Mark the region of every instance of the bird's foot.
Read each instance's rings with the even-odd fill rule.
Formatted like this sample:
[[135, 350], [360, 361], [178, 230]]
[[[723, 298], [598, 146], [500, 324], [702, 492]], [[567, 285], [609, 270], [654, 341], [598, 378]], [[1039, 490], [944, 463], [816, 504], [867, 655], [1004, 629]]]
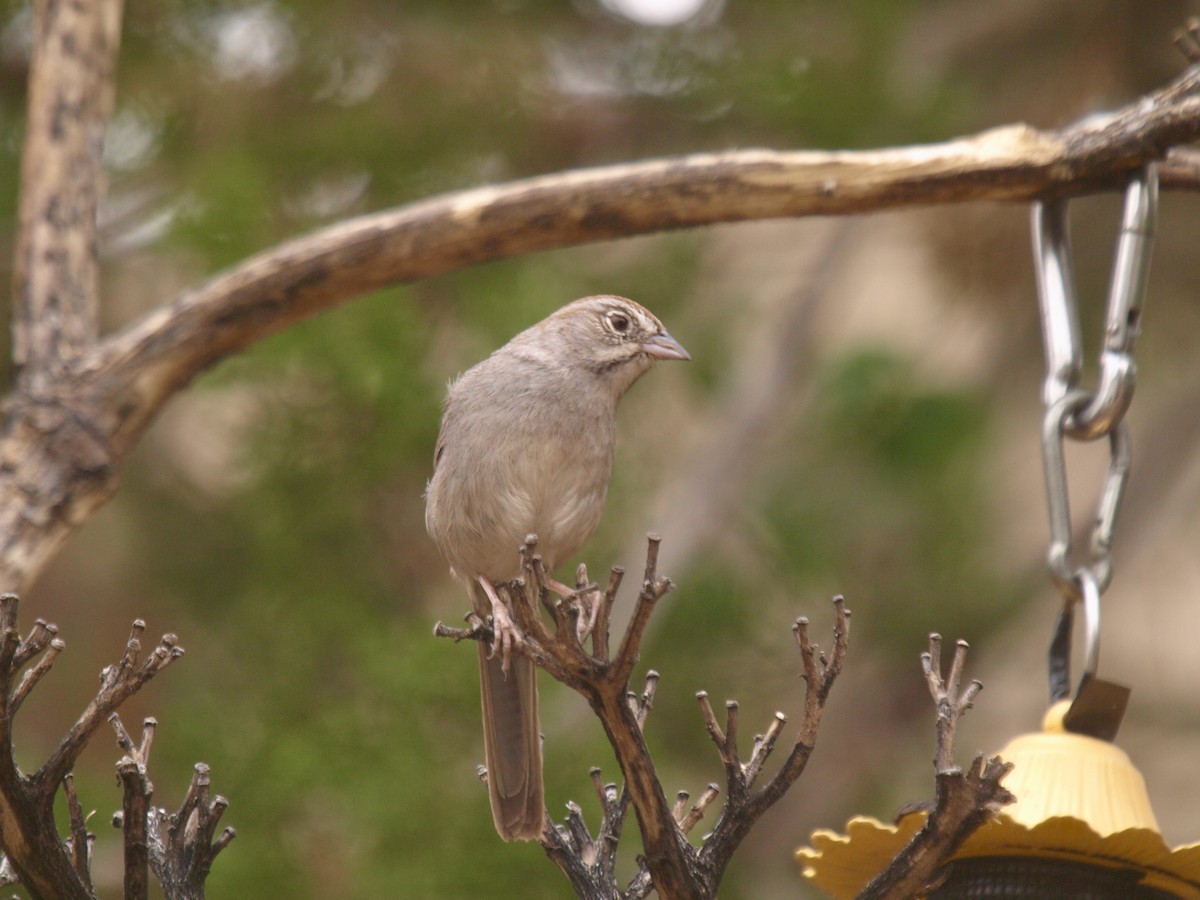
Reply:
[[511, 666], [511, 660], [513, 652], [521, 652], [525, 645], [524, 637], [507, 604], [500, 596], [489, 580], [481, 577], [479, 581], [491, 601], [492, 609], [491, 623], [493, 632], [493, 638], [488, 656], [493, 659], [499, 653], [502, 672], [507, 676]]
[[578, 641], [582, 644], [591, 636], [595, 628], [599, 611], [602, 594], [596, 585], [592, 584], [586, 588], [576, 592], [575, 599], [580, 611], [580, 615], [576, 627]]
[[600, 592], [597, 584], [588, 582], [586, 568], [581, 564], [577, 573], [578, 587], [572, 588], [554, 579], [547, 579], [547, 586], [561, 597], [564, 602], [577, 605], [580, 613], [576, 627], [577, 640], [582, 644], [588, 639], [594, 630], [599, 609]]

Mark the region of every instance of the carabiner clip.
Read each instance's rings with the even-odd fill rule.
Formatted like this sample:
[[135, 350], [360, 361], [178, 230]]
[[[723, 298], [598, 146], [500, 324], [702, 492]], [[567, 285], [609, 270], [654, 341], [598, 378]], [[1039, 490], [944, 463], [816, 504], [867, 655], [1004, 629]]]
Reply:
[[[1065, 431], [1074, 439], [1093, 440], [1111, 431], [1129, 408], [1137, 375], [1133, 356], [1134, 344], [1140, 331], [1142, 309], [1148, 279], [1158, 207], [1158, 173], [1152, 162], [1131, 178], [1125, 193], [1125, 202], [1108, 299], [1104, 340], [1100, 355], [1098, 384], [1089, 403], [1074, 414]], [[1078, 385], [1081, 371], [1081, 346], [1067, 216], [1067, 200], [1057, 199], [1034, 204], [1033, 229], [1038, 291], [1048, 373], [1042, 394], [1047, 409]]]
[[1082, 369], [1081, 341], [1069, 230], [1068, 201], [1062, 198], [1035, 202], [1031, 217], [1038, 299], [1046, 360], [1046, 379], [1043, 389], [1044, 408], [1050, 409], [1078, 385]]
[[1108, 432], [1126, 413], [1132, 399], [1136, 378], [1136, 367], [1133, 357], [1134, 344], [1140, 332], [1142, 310], [1148, 279], [1158, 208], [1158, 181], [1156, 167], [1151, 163], [1132, 179], [1126, 189], [1124, 211], [1108, 301], [1104, 344], [1100, 357], [1099, 379], [1092, 402], [1073, 418], [1071, 435], [1080, 439], [1092, 440]]

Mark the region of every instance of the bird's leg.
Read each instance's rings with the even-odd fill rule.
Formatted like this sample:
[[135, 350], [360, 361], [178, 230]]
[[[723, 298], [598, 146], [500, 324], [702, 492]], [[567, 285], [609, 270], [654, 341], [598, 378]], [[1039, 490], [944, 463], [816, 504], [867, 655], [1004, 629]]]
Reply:
[[491, 603], [492, 615], [493, 639], [489, 658], [493, 658], [498, 651], [500, 655], [502, 672], [507, 676], [510, 668], [512, 652], [521, 650], [525, 642], [521, 633], [506, 602], [500, 597], [490, 580], [480, 575], [477, 580], [483, 588]]

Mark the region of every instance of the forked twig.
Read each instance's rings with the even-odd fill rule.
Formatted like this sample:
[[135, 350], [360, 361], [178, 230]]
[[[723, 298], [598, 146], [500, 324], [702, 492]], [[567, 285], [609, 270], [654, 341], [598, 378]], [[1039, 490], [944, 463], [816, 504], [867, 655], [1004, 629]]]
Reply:
[[700, 850], [699, 859], [705, 870], [713, 872], [718, 881], [734, 852], [761, 816], [780, 799], [802, 774], [812, 753], [825, 705], [832, 687], [843, 667], [848, 646], [850, 615], [842, 597], [834, 597], [833, 646], [828, 655], [810, 640], [808, 619], [801, 617], [793, 624], [793, 632], [800, 655], [805, 688], [804, 712], [794, 744], [776, 774], [764, 784], [757, 785], [766, 761], [774, 749], [787, 719], [780, 711], [775, 714], [764, 733], [755, 737], [749, 761], [743, 763], [738, 756], [736, 736], [738, 717], [737, 703], [726, 703], [726, 729], [720, 729], [706, 696], [700, 698], [707, 729], [718, 749], [726, 774], [728, 797], [720, 818]]
[[50, 757], [33, 777], [35, 782], [52, 792], [70, 770], [89, 739], [104, 720], [148, 681], [185, 653], [176, 636], [170, 633], [164, 635], [149, 656], [141, 660], [141, 638], [146, 626], [139, 618], [133, 622], [124, 653], [120, 661], [102, 670], [100, 691], [80, 716]]
[[150, 862], [169, 900], [187, 900], [204, 897], [204, 884], [214, 859], [237, 836], [234, 828], [226, 827], [217, 835], [220, 820], [228, 805], [227, 799], [219, 794], [210, 798], [210, 773], [207, 764], [197, 763], [186, 795], [178, 811], [168, 816], [160, 809], [157, 817], [151, 820], [150, 827], [161, 835], [162, 824], [166, 825], [166, 840], [160, 851], [151, 853]]
[[[15, 715], [66, 647], [54, 625], [39, 619], [22, 641], [17, 627], [18, 599], [14, 594], [0, 595], [0, 842], [8, 852], [0, 863], [0, 884], [20, 883], [33, 898], [95, 900], [89, 865], [95, 836], [87, 831], [87, 819], [70, 770], [100, 723], [106, 718], [112, 723], [124, 754], [116, 769], [124, 789], [123, 808], [114, 819], [125, 831], [125, 898], [139, 900], [149, 895], [147, 865], [154, 866], [155, 833], [153, 823], [158, 812], [150, 806], [152, 788], [145, 770], [155, 730], [155, 720], [147, 718], [140, 742], [135, 745], [115, 712], [118, 706], [184, 653], [173, 633], [165, 635], [148, 655], [143, 656], [141, 642], [146, 623], [134, 620], [121, 659], [101, 671], [100, 689], [40, 769], [28, 777], [21, 774], [12, 755]], [[193, 878], [184, 891], [164, 883], [164, 893], [168, 900], [193, 900], [203, 896], [203, 878]], [[54, 801], [61, 786], [66, 800], [68, 836], [65, 840], [58, 835], [54, 817]], [[204, 860], [190, 845], [187, 852]]]
[[[555, 823], [547, 831], [541, 844], [547, 855], [565, 874], [580, 897], [597, 898], [603, 897], [626, 898], [646, 895], [634, 892], [632, 887], [623, 891], [618, 889], [616, 877], [616, 854], [630, 804], [630, 793], [626, 786], [603, 781], [600, 767], [592, 767], [588, 773], [601, 810], [601, 823], [594, 836], [589, 831], [580, 806], [572, 801], [567, 804], [568, 813], [562, 824]], [[647, 675], [646, 684], [641, 696], [630, 694], [635, 705], [634, 716], [643, 728], [651, 708], [659, 677], [652, 669]], [[645, 880], [647, 891], [650, 881], [644, 866], [633, 881]]]
[[948, 675], [943, 678], [941, 670], [941, 636], [930, 634], [930, 650], [921, 656], [922, 667], [937, 711], [935, 769], [935, 797], [933, 808], [924, 825], [888, 867], [871, 881], [859, 896], [861, 900], [900, 899], [919, 895], [936, 879], [938, 870], [949, 856], [1003, 805], [1013, 802], [1015, 798], [1001, 783], [1013, 766], [996, 757], [976, 756], [966, 773], [954, 764], [955, 733], [959, 719], [970, 708], [983, 685], [975, 679], [960, 693], [959, 689], [968, 649], [966, 641], [958, 641]]
[[[841, 597], [834, 600], [835, 622], [832, 649], [828, 655], [809, 639], [807, 619], [798, 619], [793, 628], [806, 686], [803, 717], [794, 743], [777, 773], [762, 785], [758, 783], [787, 720], [777, 712], [763, 733], [755, 737], [748, 761], [740, 761], [738, 746], [739, 714], [737, 702], [728, 702], [722, 727], [704, 692], [697, 695], [707, 728], [725, 768], [728, 797], [717, 823], [697, 849], [686, 838], [720, 796], [719, 785], [709, 784], [689, 808], [689, 793], [680, 792], [668, 803], [642, 735], [660, 678], [649, 670], [642, 694], [629, 691], [628, 682], [639, 656], [642, 637], [658, 601], [674, 586], [656, 571], [660, 538], [648, 537], [646, 564], [635, 608], [615, 654], [609, 654], [611, 612], [624, 571], [614, 567], [604, 594], [587, 580], [586, 568], [576, 570], [576, 591], [554, 600], [533, 535], [521, 547], [522, 576], [512, 583], [496, 586], [522, 632], [521, 649], [555, 678], [581, 693], [604, 724], [624, 775], [622, 787], [602, 781], [599, 768], [590, 773], [601, 808], [601, 823], [593, 835], [578, 804], [568, 804], [565, 820], [549, 825], [542, 840], [547, 855], [560, 867], [581, 897], [644, 898], [653, 888], [662, 897], [713, 897], [733, 852], [763, 813], [778, 801], [803, 772], [813, 748], [824, 705], [845, 660], [850, 616]], [[615, 881], [615, 856], [625, 818], [631, 806], [637, 816], [645, 849], [640, 871], [622, 891]], [[491, 634], [485, 623], [477, 621], [464, 630], [438, 625], [434, 634], [456, 640], [487, 640]], [[550, 628], [538, 610], [544, 610], [553, 622]]]

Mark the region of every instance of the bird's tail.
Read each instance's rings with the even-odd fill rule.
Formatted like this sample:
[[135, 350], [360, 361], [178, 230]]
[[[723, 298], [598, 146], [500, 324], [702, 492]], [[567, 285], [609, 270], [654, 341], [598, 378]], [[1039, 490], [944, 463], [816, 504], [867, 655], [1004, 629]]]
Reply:
[[502, 671], [500, 654], [488, 659], [488, 646], [479, 642], [483, 723], [489, 794], [495, 827], [504, 840], [536, 840], [542, 835], [545, 818], [541, 742], [535, 664], [527, 657], [518, 653], [511, 655], [508, 676]]

